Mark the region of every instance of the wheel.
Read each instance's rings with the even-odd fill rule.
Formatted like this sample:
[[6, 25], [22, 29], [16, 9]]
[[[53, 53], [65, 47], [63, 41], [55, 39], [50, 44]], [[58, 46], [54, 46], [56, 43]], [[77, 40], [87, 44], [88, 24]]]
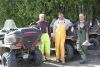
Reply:
[[2, 57], [2, 65], [5, 67], [17, 67], [17, 63], [15, 55], [13, 52], [9, 53], [7, 52], [3, 54]]
[[99, 42], [99, 47], [100, 45], [100, 34], [97, 38]]
[[66, 44], [65, 47], [65, 60], [68, 61], [72, 59], [74, 54], [74, 50], [72, 46], [68, 44]]
[[38, 66], [42, 64], [43, 62], [43, 57], [41, 51], [39, 49], [35, 49], [32, 53], [31, 51], [31, 58], [32, 56], [31, 61], [34, 66]]
[[93, 50], [97, 49], [99, 46], [99, 41], [95, 38], [90, 38], [89, 41], [91, 44], [92, 45], [88, 47], [88, 49]]

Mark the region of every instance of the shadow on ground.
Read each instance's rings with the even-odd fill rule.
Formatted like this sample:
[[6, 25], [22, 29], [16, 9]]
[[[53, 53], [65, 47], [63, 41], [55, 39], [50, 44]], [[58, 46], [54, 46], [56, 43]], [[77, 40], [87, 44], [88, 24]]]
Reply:
[[87, 63], [85, 64], [79, 64], [79, 62], [81, 58], [80, 59], [78, 55], [73, 58], [73, 60], [69, 61], [67, 66], [70, 67], [100, 67], [100, 48], [96, 50], [88, 50], [87, 53]]

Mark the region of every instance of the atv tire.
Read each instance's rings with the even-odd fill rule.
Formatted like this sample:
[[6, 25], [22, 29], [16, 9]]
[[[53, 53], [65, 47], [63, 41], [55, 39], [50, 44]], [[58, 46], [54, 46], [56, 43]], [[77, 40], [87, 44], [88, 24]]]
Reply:
[[38, 66], [42, 64], [43, 62], [43, 57], [41, 51], [39, 49], [35, 49], [31, 54], [33, 57], [31, 60], [31, 61], [34, 66]]
[[74, 55], [74, 50], [72, 46], [68, 44], [66, 44], [65, 47], [65, 60], [68, 61], [72, 59]]
[[2, 63], [3, 67], [17, 67], [17, 63], [16, 58], [14, 53], [12, 51], [11, 53], [5, 52], [2, 56]]
[[95, 38], [90, 38], [89, 41], [91, 44], [92, 45], [88, 47], [88, 49], [93, 50], [94, 50], [98, 49], [99, 45], [99, 41]]

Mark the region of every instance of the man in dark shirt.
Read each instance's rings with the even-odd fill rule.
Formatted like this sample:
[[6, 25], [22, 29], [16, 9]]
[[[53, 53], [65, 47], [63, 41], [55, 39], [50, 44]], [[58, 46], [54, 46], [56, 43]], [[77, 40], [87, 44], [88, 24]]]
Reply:
[[40, 14], [39, 17], [39, 21], [37, 22], [42, 32], [43, 33], [41, 37], [42, 45], [39, 46], [39, 48], [41, 51], [43, 55], [44, 60], [49, 60], [50, 56], [50, 39], [48, 33], [48, 24], [46, 20], [45, 22], [44, 15], [45, 14]]

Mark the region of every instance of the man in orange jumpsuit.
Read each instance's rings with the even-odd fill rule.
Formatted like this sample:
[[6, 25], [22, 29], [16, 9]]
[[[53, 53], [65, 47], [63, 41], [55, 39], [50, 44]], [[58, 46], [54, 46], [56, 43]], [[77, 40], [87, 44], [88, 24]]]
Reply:
[[71, 25], [72, 27], [72, 22], [71, 24], [70, 20], [66, 19], [65, 18], [63, 13], [61, 12], [59, 12], [58, 17], [59, 17], [54, 23], [53, 30], [55, 41], [56, 55], [56, 60], [57, 62], [62, 61], [60, 62], [65, 63], [65, 50], [64, 46], [66, 37], [68, 37], [66, 35], [66, 31]]

